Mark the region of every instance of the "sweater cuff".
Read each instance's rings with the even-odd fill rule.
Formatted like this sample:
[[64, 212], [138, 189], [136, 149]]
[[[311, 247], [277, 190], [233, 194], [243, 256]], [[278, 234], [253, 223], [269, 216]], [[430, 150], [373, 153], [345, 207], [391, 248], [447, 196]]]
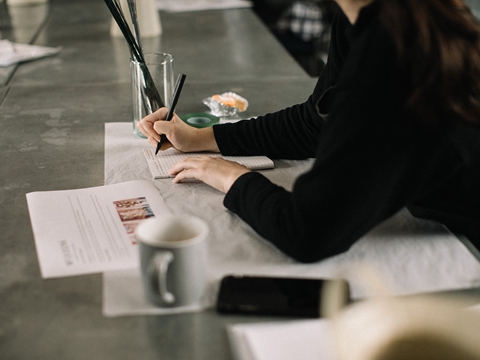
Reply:
[[257, 172], [252, 171], [244, 174], [239, 177], [234, 183], [226, 194], [223, 203], [225, 207], [235, 213], [238, 213], [241, 207], [241, 203], [237, 200], [245, 195], [249, 183], [253, 182], [257, 184], [263, 181], [270, 181], [261, 174]]
[[231, 145], [232, 143], [230, 140], [230, 132], [229, 130], [232, 124], [228, 124], [214, 125], [213, 127], [213, 131], [216, 142], [221, 154], [226, 155], [231, 155], [235, 153]]

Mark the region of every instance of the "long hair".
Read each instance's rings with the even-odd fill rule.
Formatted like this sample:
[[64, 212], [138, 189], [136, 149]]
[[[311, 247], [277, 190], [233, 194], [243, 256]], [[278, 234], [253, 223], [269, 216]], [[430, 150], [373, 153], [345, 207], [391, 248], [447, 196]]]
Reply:
[[395, 41], [402, 65], [411, 76], [411, 95], [407, 105], [419, 117], [431, 122], [454, 120], [480, 127], [480, 25], [470, 10], [462, 0], [381, 0], [381, 15], [385, 26]]

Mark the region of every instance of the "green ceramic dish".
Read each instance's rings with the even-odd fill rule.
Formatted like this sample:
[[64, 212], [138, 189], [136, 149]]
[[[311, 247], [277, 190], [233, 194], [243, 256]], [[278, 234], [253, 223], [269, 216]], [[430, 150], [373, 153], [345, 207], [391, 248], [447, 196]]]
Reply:
[[211, 126], [219, 123], [219, 118], [213, 115], [205, 113], [194, 113], [190, 114], [187, 114], [180, 116], [183, 121], [192, 126], [198, 128], [210, 127]]

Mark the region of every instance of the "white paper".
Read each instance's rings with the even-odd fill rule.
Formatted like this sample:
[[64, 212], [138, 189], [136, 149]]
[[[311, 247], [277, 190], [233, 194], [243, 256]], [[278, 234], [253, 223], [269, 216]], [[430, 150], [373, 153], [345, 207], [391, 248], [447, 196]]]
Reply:
[[320, 320], [306, 320], [296, 321], [231, 325], [227, 327], [230, 343], [235, 359], [240, 360], [290, 360], [294, 359], [311, 360], [334, 360], [333, 338], [330, 327], [331, 323], [327, 320], [322, 319]]
[[104, 186], [74, 190], [35, 192], [26, 194], [41, 273], [43, 278], [59, 277], [86, 274], [118, 269], [138, 267], [138, 251], [134, 235], [135, 228], [144, 219], [171, 213], [154, 184], [149, 181], [136, 181]]
[[33, 60], [44, 57], [56, 54], [61, 50], [61, 47], [56, 47], [56, 48], [14, 43], [8, 40], [0, 40], [0, 66], [4, 67], [12, 65], [21, 62]]
[[133, 123], [105, 123], [105, 140], [108, 133], [108, 143], [105, 143], [104, 155], [109, 164], [105, 164], [104, 184], [114, 184], [122, 182], [137, 180], [151, 180], [151, 175], [143, 154], [143, 149], [151, 148], [146, 139], [138, 137], [133, 133]]
[[[334, 350], [335, 342], [331, 320], [323, 319], [315, 319], [313, 320], [287, 321], [277, 322], [267, 322], [227, 325], [227, 332], [233, 355], [236, 360], [290, 360], [294, 359], [311, 360], [334, 360], [338, 358]], [[477, 305], [466, 309], [475, 312], [480, 312], [480, 307]]]
[[274, 167], [274, 162], [266, 156], [222, 156], [217, 153], [183, 153], [173, 148], [170, 148], [164, 151], [160, 151], [156, 156], [154, 149], [151, 148], [143, 149], [144, 155], [154, 179], [170, 178], [174, 177], [168, 173], [169, 171], [175, 163], [188, 157], [210, 156], [211, 157], [222, 157], [223, 159], [236, 162], [252, 170], [266, 169], [270, 169]]
[[[348, 252], [313, 264], [300, 264], [287, 257], [253, 231], [250, 227], [223, 206], [224, 194], [202, 183], [173, 184], [171, 179], [162, 179], [154, 181], [167, 205], [173, 213], [183, 213], [198, 216], [210, 224], [208, 283], [206, 301], [211, 308], [215, 302], [220, 279], [227, 274], [264, 275], [312, 278], [331, 278], [342, 274], [351, 285], [353, 298], [360, 298], [373, 294], [361, 284], [355, 274], [355, 264], [362, 261], [377, 270], [384, 278], [390, 287], [391, 294], [404, 294], [466, 288], [480, 286], [480, 263], [459, 240], [438, 223], [413, 218], [405, 209], [376, 228], [355, 243]], [[106, 184], [139, 179], [152, 179], [142, 150], [151, 147], [146, 140], [136, 138], [132, 133], [132, 123], [108, 123], [105, 129], [105, 164]], [[296, 177], [309, 169], [313, 161], [275, 161], [275, 169], [260, 172], [277, 184], [291, 190]], [[120, 284], [112, 296], [104, 298], [104, 310], [109, 308], [108, 299], [135, 296], [127, 286], [122, 287], [122, 274], [109, 273], [104, 275], [104, 287], [113, 282]], [[123, 307], [123, 315], [135, 313], [136, 309], [134, 305]]]
[[103, 307], [103, 315], [111, 317], [126, 315], [157, 315], [174, 314], [190, 312], [197, 312], [205, 309], [208, 305], [207, 299], [201, 299], [198, 303], [189, 306], [166, 308], [157, 307], [151, 304], [146, 298], [142, 283], [140, 268], [104, 272], [103, 277], [104, 281], [103, 294], [104, 303], [109, 305]]
[[242, 8], [247, 8], [252, 7], [251, 1], [237, 0], [156, 0], [157, 9], [166, 11], [171, 12], [187, 12], [192, 11], [215, 10], [225, 9]]

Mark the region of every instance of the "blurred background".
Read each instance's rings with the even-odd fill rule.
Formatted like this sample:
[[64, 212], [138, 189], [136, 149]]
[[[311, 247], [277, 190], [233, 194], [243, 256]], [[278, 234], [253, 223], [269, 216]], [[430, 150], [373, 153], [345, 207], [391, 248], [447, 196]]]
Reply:
[[[333, 15], [337, 8], [335, 1], [331, 0], [307, 0], [303, 1], [281, 0], [253, 0], [254, 9], [257, 14], [282, 44], [291, 54], [310, 76], [315, 77], [319, 76], [327, 59], [328, 50], [330, 35], [330, 27]], [[472, 10], [478, 19], [480, 19], [480, 0], [465, 0]]]

